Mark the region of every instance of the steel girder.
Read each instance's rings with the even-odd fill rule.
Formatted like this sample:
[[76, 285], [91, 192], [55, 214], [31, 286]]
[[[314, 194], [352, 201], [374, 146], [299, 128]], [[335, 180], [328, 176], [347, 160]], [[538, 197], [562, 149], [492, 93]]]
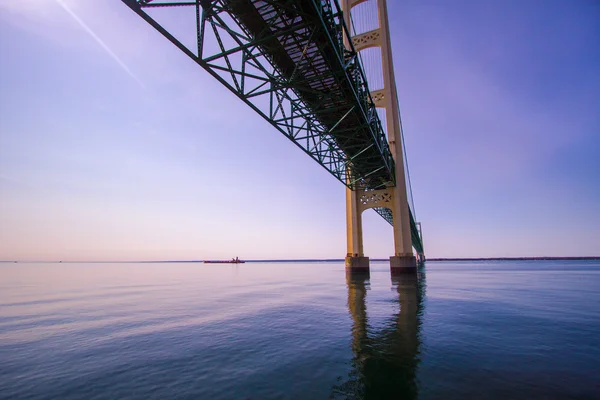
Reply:
[[[145, 0], [123, 0], [128, 6], [212, 75], [344, 184], [353, 189], [376, 189], [395, 185], [394, 162], [355, 50], [346, 50], [344, 42], [352, 43], [343, 22], [342, 14], [336, 1], [296, 0], [203, 0], [174, 2]], [[196, 14], [197, 48], [190, 50], [145, 12], [144, 8], [186, 7]]]
[[[337, 0], [191, 0], [187, 1], [121, 0], [130, 8], [197, 63], [345, 185], [352, 189], [380, 189], [395, 185], [394, 162], [362, 69]], [[196, 15], [196, 47], [189, 49], [143, 9], [184, 6]], [[390, 210], [377, 208], [378, 213], [389, 222], [393, 223]], [[417, 250], [422, 249], [420, 237], [413, 234], [413, 245]], [[418, 233], [410, 206], [411, 227]]]

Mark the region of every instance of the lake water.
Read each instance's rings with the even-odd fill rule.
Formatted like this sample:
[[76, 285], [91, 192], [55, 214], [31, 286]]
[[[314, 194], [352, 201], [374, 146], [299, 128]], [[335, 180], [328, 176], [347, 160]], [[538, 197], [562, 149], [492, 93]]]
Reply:
[[429, 262], [418, 278], [391, 279], [387, 263], [372, 262], [370, 279], [346, 277], [343, 263], [251, 263], [232, 265], [182, 263], [162, 264], [0, 264], [0, 399], [416, 399], [600, 399], [600, 261], [521, 261], [517, 262]]

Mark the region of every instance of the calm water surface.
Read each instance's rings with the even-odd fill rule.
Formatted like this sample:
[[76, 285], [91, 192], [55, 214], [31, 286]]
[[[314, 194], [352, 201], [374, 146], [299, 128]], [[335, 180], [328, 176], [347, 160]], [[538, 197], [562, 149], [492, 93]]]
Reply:
[[370, 279], [346, 277], [343, 263], [249, 263], [241, 265], [195, 264], [0, 264], [0, 398], [5, 399], [382, 399], [466, 399], [600, 399], [600, 262], [429, 262], [419, 279], [391, 279], [386, 263], [373, 263]]

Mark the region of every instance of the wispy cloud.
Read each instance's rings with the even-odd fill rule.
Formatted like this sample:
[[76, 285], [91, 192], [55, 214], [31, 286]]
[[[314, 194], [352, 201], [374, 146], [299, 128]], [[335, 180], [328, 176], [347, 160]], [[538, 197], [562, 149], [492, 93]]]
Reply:
[[86, 32], [104, 49], [109, 56], [115, 60], [124, 71], [131, 77], [143, 88], [145, 87], [144, 85], [130, 69], [108, 46], [84, 21], [80, 19], [70, 7], [62, 0], [55, 0], [57, 4], [61, 6], [80, 26]]

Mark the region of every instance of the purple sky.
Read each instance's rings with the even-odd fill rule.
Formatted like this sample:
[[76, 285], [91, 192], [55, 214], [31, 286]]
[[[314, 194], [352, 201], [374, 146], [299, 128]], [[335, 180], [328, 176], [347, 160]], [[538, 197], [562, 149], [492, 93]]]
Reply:
[[[342, 258], [345, 254], [345, 189], [336, 180], [119, 1], [27, 0], [0, 3], [0, 202], [0, 259], [55, 259], [70, 260], [248, 258]], [[592, 0], [555, 0], [455, 1], [391, 0], [389, 4], [394, 62], [417, 216], [423, 225], [426, 254], [430, 257], [527, 256], [600, 256], [600, 3]], [[371, 210], [364, 214], [365, 253], [373, 258], [393, 255], [392, 228]]]

